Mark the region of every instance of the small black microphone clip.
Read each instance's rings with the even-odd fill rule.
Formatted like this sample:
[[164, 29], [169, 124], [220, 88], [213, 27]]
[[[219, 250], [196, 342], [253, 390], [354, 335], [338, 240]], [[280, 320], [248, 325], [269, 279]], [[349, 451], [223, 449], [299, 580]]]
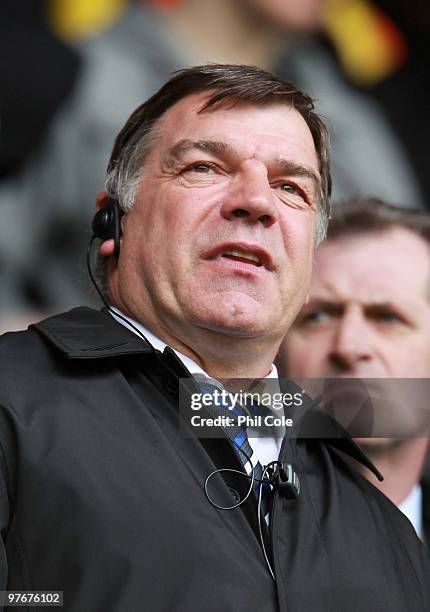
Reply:
[[298, 499], [300, 492], [300, 480], [292, 465], [287, 463], [278, 463], [273, 476], [269, 479], [274, 488], [279, 490], [280, 494], [284, 497], [291, 500]]

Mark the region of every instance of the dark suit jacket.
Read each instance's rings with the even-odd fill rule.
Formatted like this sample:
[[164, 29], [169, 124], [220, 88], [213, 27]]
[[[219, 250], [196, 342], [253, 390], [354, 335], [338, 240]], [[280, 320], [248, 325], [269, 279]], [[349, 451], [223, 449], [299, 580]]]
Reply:
[[[283, 441], [280, 460], [294, 464], [302, 485], [298, 501], [275, 494], [269, 529], [263, 528], [267, 552], [277, 579], [270, 576], [260, 543], [255, 496], [233, 512], [218, 510], [207, 501], [202, 484], [214, 468], [242, 468], [227, 438], [198, 440], [178, 432], [178, 390], [184, 377], [192, 389], [193, 379], [169, 347], [161, 354], [104, 313], [83, 308], [47, 320], [24, 332], [4, 335], [0, 344], [0, 589], [64, 590], [65, 611], [232, 612], [367, 612], [371, 611], [418, 612], [430, 609], [430, 563], [409, 522], [379, 491], [345, 464], [338, 449], [358, 457], [353, 441], [289, 438]], [[228, 473], [215, 484], [218, 495], [228, 500], [247, 491], [247, 479]]]
[[430, 550], [430, 476], [424, 475], [420, 483], [422, 491], [422, 501], [423, 505], [422, 509], [423, 513], [423, 521], [424, 541], [428, 549]]

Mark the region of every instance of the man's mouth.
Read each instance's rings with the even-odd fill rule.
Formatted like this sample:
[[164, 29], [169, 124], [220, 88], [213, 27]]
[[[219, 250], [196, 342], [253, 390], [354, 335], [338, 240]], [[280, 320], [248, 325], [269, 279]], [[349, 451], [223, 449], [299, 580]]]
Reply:
[[217, 245], [203, 254], [204, 259], [214, 260], [218, 258], [231, 260], [237, 263], [247, 264], [256, 268], [263, 268], [269, 271], [275, 271], [275, 266], [269, 250], [256, 243], [251, 243], [235, 241]]
[[239, 249], [228, 249], [222, 253], [222, 257], [245, 263], [249, 263], [258, 267], [260, 267], [262, 264], [261, 260], [259, 256], [255, 254], [243, 251]]

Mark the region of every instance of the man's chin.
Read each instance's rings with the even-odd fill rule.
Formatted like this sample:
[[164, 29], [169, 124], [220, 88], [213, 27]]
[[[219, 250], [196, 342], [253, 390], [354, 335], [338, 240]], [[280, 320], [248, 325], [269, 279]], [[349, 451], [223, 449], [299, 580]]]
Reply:
[[354, 438], [355, 442], [368, 454], [373, 457], [378, 456], [384, 454], [387, 450], [397, 446], [403, 441], [399, 438], [380, 437], [376, 437], [372, 438]]
[[267, 327], [258, 322], [244, 318], [233, 321], [229, 320], [224, 320], [219, 317], [212, 319], [195, 319], [193, 322], [195, 326], [203, 330], [210, 331], [214, 333], [237, 338], [257, 338], [261, 336], [265, 336]]
[[269, 330], [271, 326], [266, 317], [262, 318], [256, 317], [254, 313], [243, 312], [237, 312], [233, 317], [229, 312], [224, 315], [220, 312], [212, 313], [212, 317], [208, 312], [203, 316], [194, 316], [192, 322], [195, 327], [207, 330], [215, 333], [237, 338], [255, 338], [262, 337], [267, 338]]
[[196, 308], [190, 310], [191, 320], [195, 326], [215, 332], [236, 337], [249, 337], [268, 336], [274, 327], [274, 322], [276, 318], [276, 312], [267, 304], [262, 304], [257, 300], [246, 295], [229, 293], [218, 298], [212, 294], [204, 303], [195, 304]]

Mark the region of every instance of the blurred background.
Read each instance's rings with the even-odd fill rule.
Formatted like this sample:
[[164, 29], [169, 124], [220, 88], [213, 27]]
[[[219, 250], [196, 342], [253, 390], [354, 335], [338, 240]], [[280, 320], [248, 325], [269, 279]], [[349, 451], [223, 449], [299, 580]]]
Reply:
[[151, 95], [175, 69], [204, 62], [236, 62], [256, 65], [282, 74], [315, 98], [317, 110], [326, 118], [331, 132], [334, 202], [353, 196], [377, 196], [405, 207], [429, 209], [430, 174], [426, 166], [429, 131], [430, 92], [425, 52], [430, 26], [430, 4], [423, 0], [1, 0], [0, 17], [0, 331], [22, 328], [46, 315], [81, 304], [99, 305], [87, 278], [85, 256], [97, 192], [103, 188], [106, 167], [115, 136], [133, 109]]

